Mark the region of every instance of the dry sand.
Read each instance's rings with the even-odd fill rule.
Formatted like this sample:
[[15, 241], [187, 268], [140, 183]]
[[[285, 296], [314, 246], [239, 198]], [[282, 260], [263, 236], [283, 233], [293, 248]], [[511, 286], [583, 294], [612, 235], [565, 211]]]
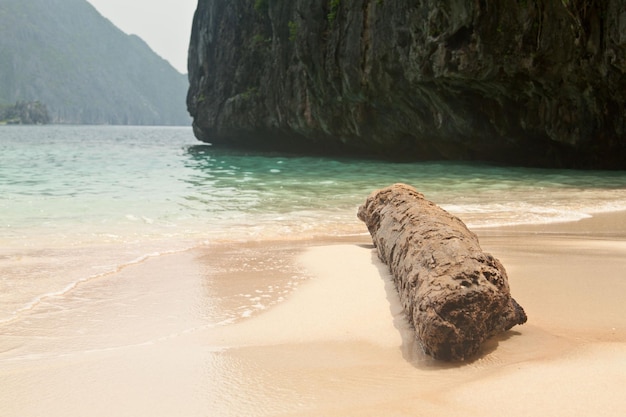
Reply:
[[474, 361], [450, 364], [434, 361], [422, 353], [404, 316], [385, 266], [380, 263], [366, 235], [329, 242], [269, 243], [202, 249], [153, 259], [127, 268], [112, 277], [87, 284], [30, 318], [29, 323], [5, 325], [0, 350], [0, 415], [7, 416], [417, 416], [557, 416], [626, 416], [626, 398], [622, 395], [626, 379], [626, 213], [617, 213], [570, 224], [478, 230], [483, 248], [501, 260], [506, 267], [513, 296], [527, 310], [528, 322], [488, 342]]

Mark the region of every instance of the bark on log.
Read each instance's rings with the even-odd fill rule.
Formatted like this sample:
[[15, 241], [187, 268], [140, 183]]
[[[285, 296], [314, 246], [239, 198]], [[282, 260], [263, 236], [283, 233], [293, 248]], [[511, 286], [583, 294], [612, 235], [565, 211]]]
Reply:
[[427, 354], [441, 360], [465, 360], [475, 355], [485, 340], [516, 325], [525, 323], [527, 318], [523, 309], [511, 296], [506, 272], [502, 264], [492, 256], [482, 251], [477, 236], [469, 230], [461, 220], [429, 201], [412, 187], [404, 184], [395, 184], [389, 187], [373, 192], [358, 210], [358, 217], [366, 223], [381, 260], [389, 266], [402, 303], [409, 320], [415, 328], [418, 340]]

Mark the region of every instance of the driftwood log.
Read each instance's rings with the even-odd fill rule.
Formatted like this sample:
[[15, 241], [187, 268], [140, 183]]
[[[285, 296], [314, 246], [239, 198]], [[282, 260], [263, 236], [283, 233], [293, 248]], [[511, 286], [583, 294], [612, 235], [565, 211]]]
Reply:
[[465, 360], [475, 355], [485, 340], [516, 325], [525, 323], [527, 318], [523, 308], [511, 297], [506, 272], [502, 264], [492, 256], [482, 251], [477, 236], [469, 230], [461, 220], [429, 201], [412, 187], [404, 184], [396, 184], [372, 193], [358, 211], [358, 216], [367, 226], [382, 261], [389, 266], [403, 306], [410, 322], [415, 327], [417, 338], [425, 352], [435, 358], [445, 360]]

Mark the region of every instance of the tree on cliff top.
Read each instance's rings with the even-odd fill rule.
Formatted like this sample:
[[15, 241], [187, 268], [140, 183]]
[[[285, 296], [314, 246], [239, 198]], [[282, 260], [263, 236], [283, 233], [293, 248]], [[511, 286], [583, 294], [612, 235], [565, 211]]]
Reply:
[[47, 124], [50, 122], [50, 118], [47, 107], [42, 103], [38, 101], [32, 102], [18, 102], [12, 106], [0, 106], [0, 124]]

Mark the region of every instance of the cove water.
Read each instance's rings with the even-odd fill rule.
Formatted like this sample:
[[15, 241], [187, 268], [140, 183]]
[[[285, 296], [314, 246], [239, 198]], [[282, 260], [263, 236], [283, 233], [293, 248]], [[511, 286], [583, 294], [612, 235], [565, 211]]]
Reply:
[[368, 233], [356, 216], [357, 209], [371, 191], [400, 181], [414, 186], [428, 198], [461, 218], [470, 228], [579, 220], [600, 212], [626, 210], [626, 172], [608, 172], [509, 168], [478, 164], [442, 162], [396, 163], [373, 160], [253, 153], [215, 148], [197, 141], [188, 127], [170, 127], [0, 126], [0, 322], [12, 321], [22, 312], [69, 291], [82, 282], [109, 274], [146, 258], [197, 246], [233, 242], [337, 236]]

